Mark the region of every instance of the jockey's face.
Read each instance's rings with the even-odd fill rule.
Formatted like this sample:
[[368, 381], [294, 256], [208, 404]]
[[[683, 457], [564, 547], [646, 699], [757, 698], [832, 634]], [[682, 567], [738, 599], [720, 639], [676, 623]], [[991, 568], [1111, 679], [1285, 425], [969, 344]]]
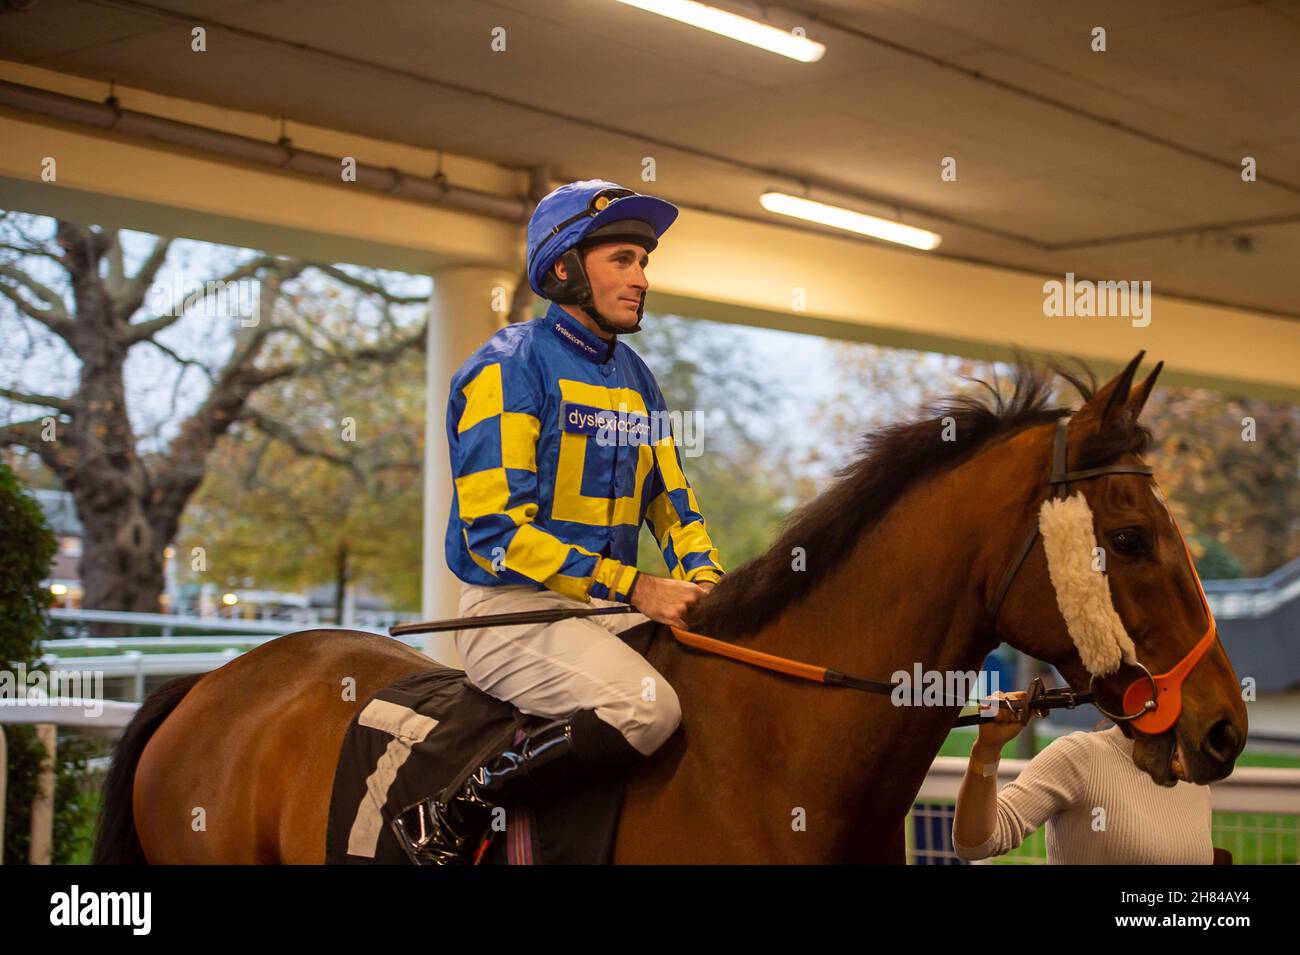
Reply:
[[[649, 288], [645, 272], [648, 256], [643, 247], [634, 243], [613, 242], [595, 246], [585, 251], [584, 264], [592, 288], [593, 305], [610, 324], [629, 329], [636, 325], [642, 294]], [[566, 306], [565, 310], [602, 337], [609, 338], [609, 334], [599, 329], [581, 309]], [[557, 263], [555, 269], [561, 279], [567, 278], [567, 271], [562, 263]]]

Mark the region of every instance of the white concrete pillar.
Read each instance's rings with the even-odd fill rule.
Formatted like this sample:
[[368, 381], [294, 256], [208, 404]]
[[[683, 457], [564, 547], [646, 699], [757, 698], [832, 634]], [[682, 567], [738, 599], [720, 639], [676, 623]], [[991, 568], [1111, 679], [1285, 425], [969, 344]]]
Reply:
[[[424, 484], [422, 619], [429, 620], [457, 617], [460, 582], [447, 567], [444, 542], [453, 490], [446, 433], [446, 418], [450, 378], [471, 353], [506, 323], [517, 276], [502, 267], [456, 266], [436, 271], [431, 299], [427, 359], [426, 450]], [[461, 663], [450, 634], [427, 634], [424, 652], [445, 665], [459, 667]]]

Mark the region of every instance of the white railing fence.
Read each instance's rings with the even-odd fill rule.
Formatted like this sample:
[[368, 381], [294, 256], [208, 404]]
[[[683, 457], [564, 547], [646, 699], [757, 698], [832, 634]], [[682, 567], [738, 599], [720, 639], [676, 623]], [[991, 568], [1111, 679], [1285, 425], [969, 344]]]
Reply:
[[[75, 727], [81, 731], [117, 734], [127, 725], [138, 708], [139, 704], [86, 698], [57, 697], [37, 698], [0, 699], [0, 847], [4, 844], [8, 765], [6, 723], [35, 725], [38, 739], [46, 751], [32, 804], [29, 862], [33, 864], [50, 864], [52, 858], [55, 774], [54, 768], [57, 751], [57, 726]], [[0, 851], [0, 864], [4, 855]]]
[[[229, 634], [264, 634], [275, 636], [299, 630], [319, 628], [337, 629], [338, 625], [331, 621], [323, 621], [319, 613], [296, 609], [293, 613], [281, 616], [268, 616], [258, 619], [247, 619], [235, 616], [187, 616], [157, 613], [141, 613], [70, 608], [56, 608], [49, 611], [50, 618], [74, 636], [89, 636], [91, 624], [100, 623], [162, 630], [160, 635], [170, 637], [175, 630], [193, 630]], [[386, 634], [391, 625], [420, 619], [416, 613], [392, 611], [358, 611], [348, 629], [364, 630]]]

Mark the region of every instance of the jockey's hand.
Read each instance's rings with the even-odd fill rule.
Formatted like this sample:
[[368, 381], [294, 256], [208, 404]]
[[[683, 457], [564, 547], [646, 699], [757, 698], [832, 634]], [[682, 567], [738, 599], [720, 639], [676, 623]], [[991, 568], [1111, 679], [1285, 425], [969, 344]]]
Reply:
[[642, 572], [638, 576], [634, 589], [631, 602], [636, 609], [657, 622], [685, 628], [684, 617], [690, 606], [707, 592], [703, 587], [686, 581], [657, 577]]

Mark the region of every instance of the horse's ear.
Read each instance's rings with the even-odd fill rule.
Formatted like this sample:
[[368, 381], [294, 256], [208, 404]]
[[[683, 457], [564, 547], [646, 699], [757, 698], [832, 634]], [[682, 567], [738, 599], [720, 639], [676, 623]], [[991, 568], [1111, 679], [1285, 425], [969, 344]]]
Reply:
[[1134, 421], [1136, 421], [1152, 391], [1156, 380], [1163, 367], [1163, 361], [1160, 361], [1134, 393], [1129, 403], [1129, 409]]
[[1146, 352], [1142, 351], [1135, 356], [1121, 373], [1097, 391], [1081, 409], [1077, 417], [1082, 420], [1094, 422], [1098, 431], [1105, 430], [1119, 412], [1126, 409], [1135, 372]]

